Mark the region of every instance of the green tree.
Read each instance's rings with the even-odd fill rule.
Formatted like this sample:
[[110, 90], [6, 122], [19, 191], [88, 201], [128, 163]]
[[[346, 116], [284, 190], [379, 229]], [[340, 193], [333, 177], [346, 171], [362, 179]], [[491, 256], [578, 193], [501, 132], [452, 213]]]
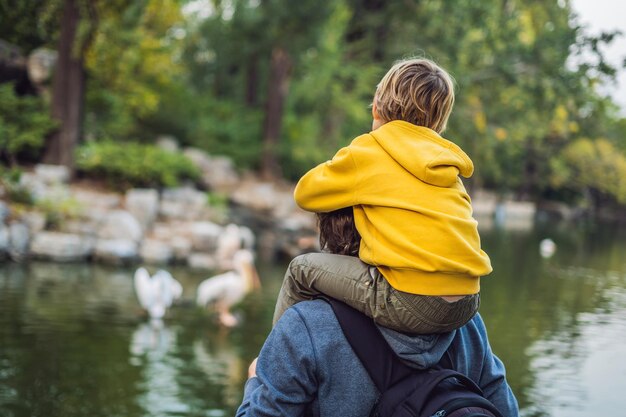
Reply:
[[29, 96], [19, 97], [15, 94], [13, 83], [0, 84], [0, 156], [12, 165], [16, 165], [18, 155], [28, 154], [33, 159], [38, 156], [44, 143], [44, 136], [54, 129], [55, 125], [48, 114], [46, 105], [41, 98]]
[[557, 161], [561, 162], [553, 170], [553, 174], [550, 179], [555, 187], [569, 189], [586, 199], [592, 209], [597, 210], [607, 204], [612, 205], [618, 204], [626, 205], [626, 155], [618, 151], [612, 143], [605, 139], [580, 139], [573, 142], [563, 149], [562, 158]]
[[120, 140], [144, 136], [145, 121], [158, 111], [162, 101], [170, 99], [165, 92], [172, 91], [183, 70], [177, 58], [180, 53], [181, 38], [184, 34], [180, 0], [143, 0], [115, 5], [103, 3], [98, 11], [98, 26], [93, 36], [93, 41], [85, 56], [85, 67], [89, 75], [86, 103], [86, 133], [93, 137], [108, 137]]

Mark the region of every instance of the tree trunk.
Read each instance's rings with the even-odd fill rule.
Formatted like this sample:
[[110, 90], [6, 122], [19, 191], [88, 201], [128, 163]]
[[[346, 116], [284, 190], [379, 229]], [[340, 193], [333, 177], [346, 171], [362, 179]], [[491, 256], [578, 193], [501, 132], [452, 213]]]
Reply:
[[256, 53], [255, 53], [250, 56], [249, 61], [247, 65], [246, 78], [246, 107], [255, 107], [257, 103], [258, 95], [258, 88], [257, 90], [258, 82], [258, 57]]
[[288, 91], [292, 64], [291, 59], [287, 51], [280, 47], [274, 47], [272, 51], [270, 66], [267, 101], [266, 108], [266, 116], [264, 125], [263, 144], [261, 167], [261, 174], [264, 179], [273, 179], [280, 178], [282, 174], [278, 159], [278, 150], [279, 140], [282, 128], [282, 120], [284, 104]]
[[81, 136], [85, 86], [84, 47], [77, 47], [76, 37], [80, 18], [80, 12], [75, 0], [66, 0], [64, 5], [61, 23], [61, 31], [58, 46], [58, 59], [53, 80], [52, 101], [52, 117], [60, 122], [60, 128], [52, 135], [48, 139], [43, 160], [46, 163], [64, 165], [72, 170], [74, 163], [74, 149]]
[[519, 200], [535, 200], [538, 181], [538, 158], [535, 145], [534, 144], [535, 138], [527, 138], [525, 146], [523, 181], [518, 193]]

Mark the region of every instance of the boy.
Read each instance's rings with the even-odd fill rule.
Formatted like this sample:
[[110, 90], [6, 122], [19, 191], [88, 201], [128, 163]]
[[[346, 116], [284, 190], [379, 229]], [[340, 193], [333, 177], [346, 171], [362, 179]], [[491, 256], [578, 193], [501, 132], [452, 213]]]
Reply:
[[445, 129], [454, 101], [453, 85], [450, 76], [433, 62], [425, 59], [408, 59], [396, 63], [383, 78], [377, 87], [372, 106], [372, 132], [358, 137], [348, 146], [339, 150], [332, 160], [317, 166], [304, 175], [296, 186], [294, 197], [300, 208], [317, 213], [352, 207], [355, 226], [361, 237], [359, 259], [372, 267], [364, 269], [367, 273], [355, 273], [342, 256], [326, 254], [310, 258], [295, 258], [287, 272], [275, 311], [274, 322], [294, 303], [321, 293], [337, 298], [370, 316], [381, 325], [409, 333], [440, 333], [459, 328], [473, 317], [479, 307], [479, 278], [492, 271], [488, 255], [481, 250], [476, 221], [472, 217], [471, 201], [459, 177], [469, 177], [473, 172], [473, 162], [458, 146], [440, 136]]

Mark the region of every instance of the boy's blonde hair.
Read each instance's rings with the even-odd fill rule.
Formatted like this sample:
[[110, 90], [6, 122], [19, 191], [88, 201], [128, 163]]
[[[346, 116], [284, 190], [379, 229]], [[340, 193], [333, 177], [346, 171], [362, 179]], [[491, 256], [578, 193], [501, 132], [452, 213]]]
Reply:
[[421, 126], [425, 126], [439, 133], [444, 131], [454, 103], [454, 89], [452, 79], [447, 72], [430, 60], [421, 58], [415, 58], [396, 62], [379, 83], [374, 98], [374, 102], [378, 116], [385, 122], [396, 120], [403, 120]]

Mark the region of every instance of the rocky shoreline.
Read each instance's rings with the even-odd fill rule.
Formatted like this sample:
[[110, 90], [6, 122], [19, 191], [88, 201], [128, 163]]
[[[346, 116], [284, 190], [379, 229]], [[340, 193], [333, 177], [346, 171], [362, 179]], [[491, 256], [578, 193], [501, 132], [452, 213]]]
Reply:
[[[173, 152], [183, 152], [202, 172], [200, 183], [162, 189], [135, 188], [122, 193], [110, 192], [100, 184], [81, 181], [70, 182], [68, 169], [62, 166], [38, 165], [21, 176], [20, 187], [32, 196], [34, 204], [26, 205], [9, 201], [6, 190], [0, 190], [0, 258], [21, 262], [30, 259], [41, 259], [56, 262], [85, 262], [92, 261], [114, 264], [142, 263], [160, 265], [176, 263], [199, 269], [220, 270], [228, 267], [229, 257], [225, 253], [229, 244], [245, 245], [256, 250], [262, 259], [271, 260], [281, 257], [290, 258], [304, 252], [318, 249], [315, 216], [298, 208], [293, 200], [293, 184], [263, 182], [250, 173], [238, 174], [229, 158], [212, 156], [199, 149], [189, 148], [179, 151], [175, 141], [159, 140], [160, 146]], [[536, 214], [535, 204], [527, 202], [500, 201], [492, 194], [480, 191], [472, 195], [475, 216], [481, 229], [502, 226], [508, 228], [526, 229], [532, 227]], [[559, 217], [571, 216], [565, 207], [560, 207]]]
[[[223, 157], [212, 157], [199, 149], [185, 149], [184, 153], [201, 169], [202, 177], [200, 188], [190, 184], [176, 188], [156, 189], [131, 189], [122, 194], [109, 191], [94, 184], [82, 182], [69, 182], [69, 173], [64, 166], [38, 165], [30, 172], [25, 172], [20, 179], [20, 186], [31, 194], [36, 203], [31, 206], [20, 205], [9, 201], [3, 189], [0, 204], [0, 258], [21, 262], [30, 259], [41, 259], [56, 262], [79, 262], [94, 261], [113, 264], [143, 263], [161, 265], [174, 263], [187, 265], [192, 268], [216, 270], [228, 268], [229, 257], [223, 253], [233, 242], [255, 248], [265, 258], [280, 256], [294, 256], [305, 251], [315, 249], [315, 216], [298, 209], [292, 199], [293, 186], [259, 181], [249, 174], [239, 175], [234, 169], [230, 160]], [[224, 196], [221, 201], [215, 202], [210, 198], [217, 193]], [[202, 189], [211, 189], [212, 195]], [[50, 216], [57, 217], [52, 224]], [[58, 207], [71, 207], [62, 210]]]

